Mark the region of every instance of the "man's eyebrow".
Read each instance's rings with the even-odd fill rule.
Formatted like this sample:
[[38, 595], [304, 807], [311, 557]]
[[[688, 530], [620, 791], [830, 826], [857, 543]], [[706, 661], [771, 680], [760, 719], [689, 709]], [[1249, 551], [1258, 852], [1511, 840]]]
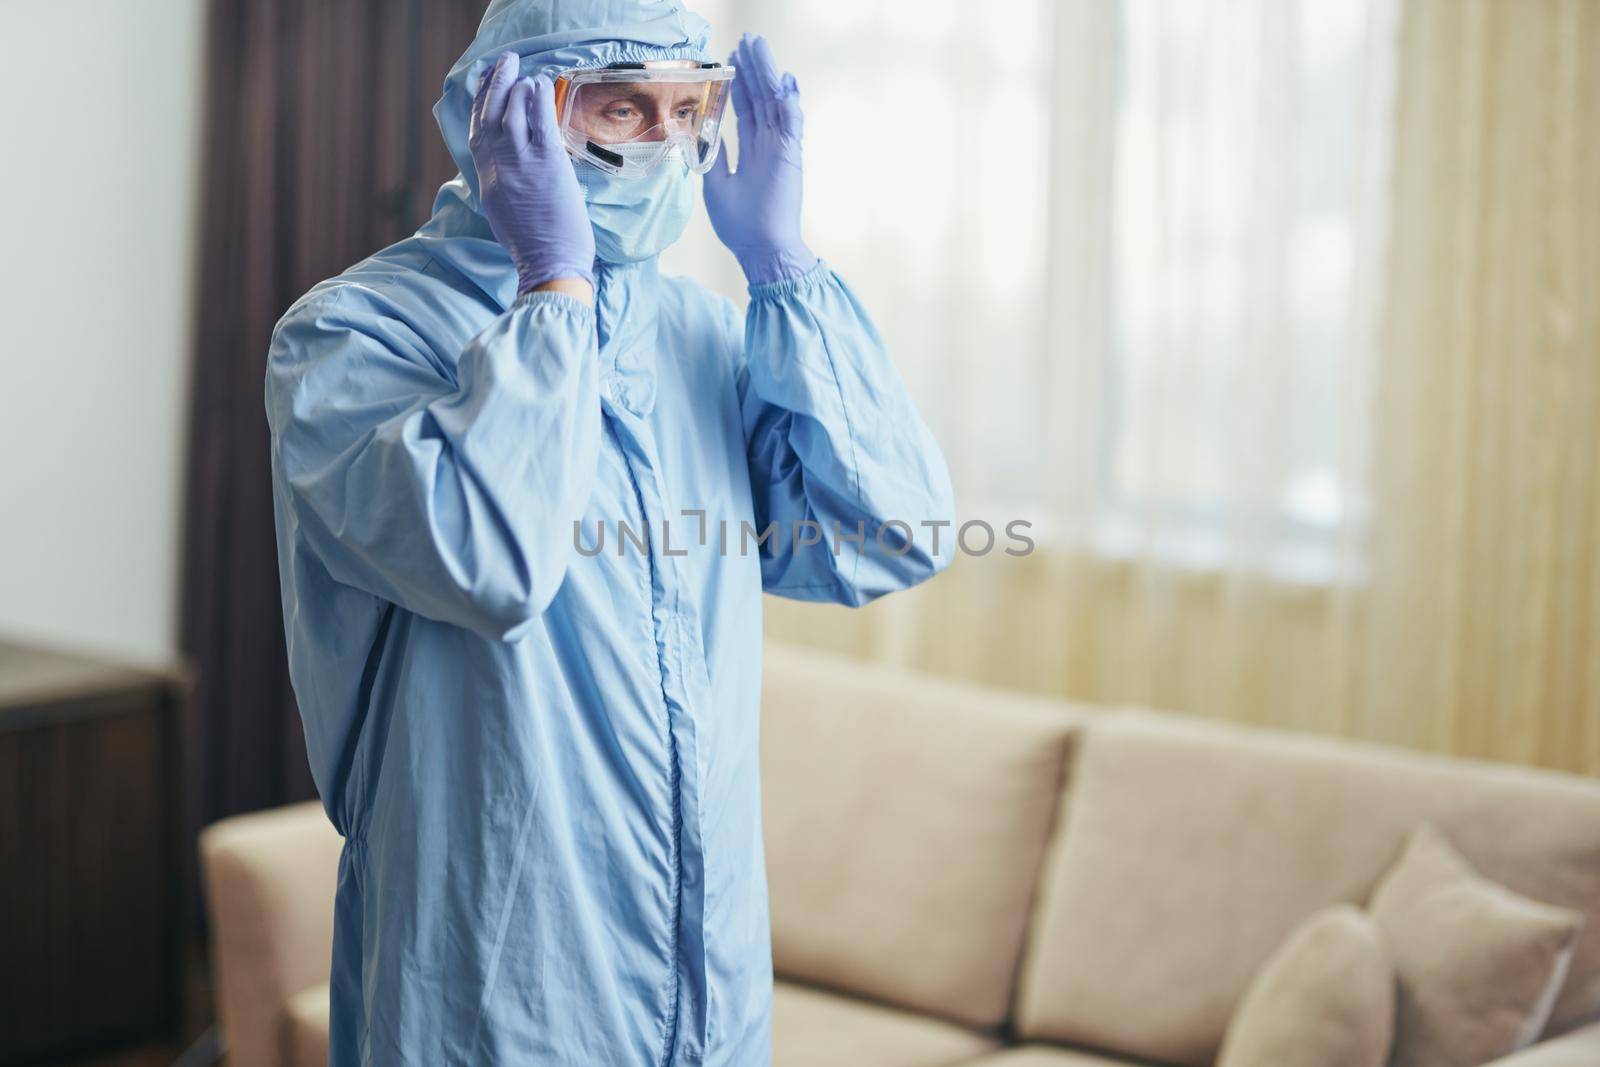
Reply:
[[[632, 86], [614, 90], [602, 96], [598, 94], [594, 98], [596, 102], [595, 106], [605, 106], [618, 100], [626, 100], [634, 102], [657, 102], [659, 98], [645, 87], [639, 86]], [[686, 91], [668, 106], [692, 105], [697, 106], [701, 103], [704, 94], [696, 90]]]
[[605, 103], [612, 102], [619, 99], [633, 100], [650, 99], [651, 95], [648, 91], [640, 87], [628, 87], [612, 90], [605, 93], [598, 93], [592, 94], [591, 99]]

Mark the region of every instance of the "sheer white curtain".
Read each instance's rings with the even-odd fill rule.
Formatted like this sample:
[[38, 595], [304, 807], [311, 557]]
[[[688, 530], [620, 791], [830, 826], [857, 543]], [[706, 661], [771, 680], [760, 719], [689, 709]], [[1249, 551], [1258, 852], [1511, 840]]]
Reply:
[[[1383, 273], [1397, 0], [1002, 0], [981, 4], [892, 0], [729, 0], [701, 6], [730, 43], [740, 29], [761, 29], [800, 81], [807, 115], [807, 231], [814, 245], [861, 293], [950, 460], [962, 519], [1031, 521], [1039, 548], [1031, 557], [965, 557], [932, 586], [851, 615], [773, 603], [768, 624], [773, 635], [1013, 685], [1099, 700], [1135, 701], [1245, 718], [1276, 716], [1338, 728], [1339, 681], [1308, 697], [1307, 665], [1331, 663], [1348, 630], [1348, 590], [1363, 573], [1368, 494], [1369, 393]], [[674, 258], [738, 291], [728, 262], [702, 230]]]
[[[1382, 249], [1392, 0], [1122, 0], [998, 0], [978, 6], [947, 0], [907, 5], [896, 0], [725, 0], [701, 5], [726, 45], [745, 26], [767, 32], [800, 81], [807, 111], [807, 231], [813, 244], [863, 295], [951, 462], [964, 518], [1032, 520], [1044, 543], [1326, 581], [1341, 564], [1339, 547], [1364, 514], [1360, 397]], [[738, 280], [702, 225], [670, 263], [711, 275], [735, 294]]]
[[1188, 565], [1259, 571], [1283, 580], [1323, 582], [1349, 576], [1365, 515], [1366, 380], [1374, 349], [1386, 227], [1387, 157], [1392, 128], [1390, 12], [1377, 0], [1299, 3], [1228, 0], [1182, 5], [1147, 0], [1122, 4], [1119, 92], [1113, 153], [1109, 334], [1099, 345], [1107, 377], [1098, 436], [1100, 541], [1114, 551], [1125, 546]]

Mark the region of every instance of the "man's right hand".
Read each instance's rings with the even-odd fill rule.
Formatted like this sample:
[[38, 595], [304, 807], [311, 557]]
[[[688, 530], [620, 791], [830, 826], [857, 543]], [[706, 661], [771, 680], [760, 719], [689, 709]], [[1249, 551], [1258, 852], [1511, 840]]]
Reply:
[[577, 177], [560, 136], [554, 110], [554, 89], [549, 77], [518, 78], [519, 62], [515, 52], [501, 53], [494, 68], [482, 78], [472, 108], [469, 143], [478, 178], [480, 206], [497, 240], [508, 252], [519, 274], [518, 295], [547, 288], [572, 294], [574, 280], [592, 303], [594, 236]]

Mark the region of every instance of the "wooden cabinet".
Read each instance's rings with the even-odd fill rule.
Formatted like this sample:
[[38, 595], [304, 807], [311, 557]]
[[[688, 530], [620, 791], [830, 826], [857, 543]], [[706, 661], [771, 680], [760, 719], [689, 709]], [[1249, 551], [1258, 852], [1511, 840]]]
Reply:
[[0, 1063], [9, 1064], [124, 1037], [175, 1031], [180, 1019], [182, 887], [181, 800], [183, 714], [189, 685], [183, 673], [137, 670], [84, 657], [0, 642]]

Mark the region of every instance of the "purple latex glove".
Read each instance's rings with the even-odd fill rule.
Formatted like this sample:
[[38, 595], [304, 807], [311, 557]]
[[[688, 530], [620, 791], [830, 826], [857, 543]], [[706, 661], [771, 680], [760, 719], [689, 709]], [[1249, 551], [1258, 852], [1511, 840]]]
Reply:
[[801, 236], [802, 171], [801, 150], [803, 120], [797, 85], [792, 73], [779, 74], [766, 40], [746, 33], [728, 62], [737, 70], [732, 88], [739, 143], [738, 170], [731, 171], [724, 151], [705, 175], [704, 192], [709, 217], [720, 240], [734, 253], [752, 286], [799, 277], [818, 263]]
[[549, 77], [518, 78], [519, 60], [514, 52], [500, 54], [494, 68], [482, 78], [472, 108], [469, 142], [478, 177], [480, 206], [497, 240], [507, 250], [517, 270], [520, 296], [539, 285], [558, 278], [581, 278], [593, 285], [594, 242], [593, 231], [575, 171], [560, 136], [554, 111], [554, 89]]

